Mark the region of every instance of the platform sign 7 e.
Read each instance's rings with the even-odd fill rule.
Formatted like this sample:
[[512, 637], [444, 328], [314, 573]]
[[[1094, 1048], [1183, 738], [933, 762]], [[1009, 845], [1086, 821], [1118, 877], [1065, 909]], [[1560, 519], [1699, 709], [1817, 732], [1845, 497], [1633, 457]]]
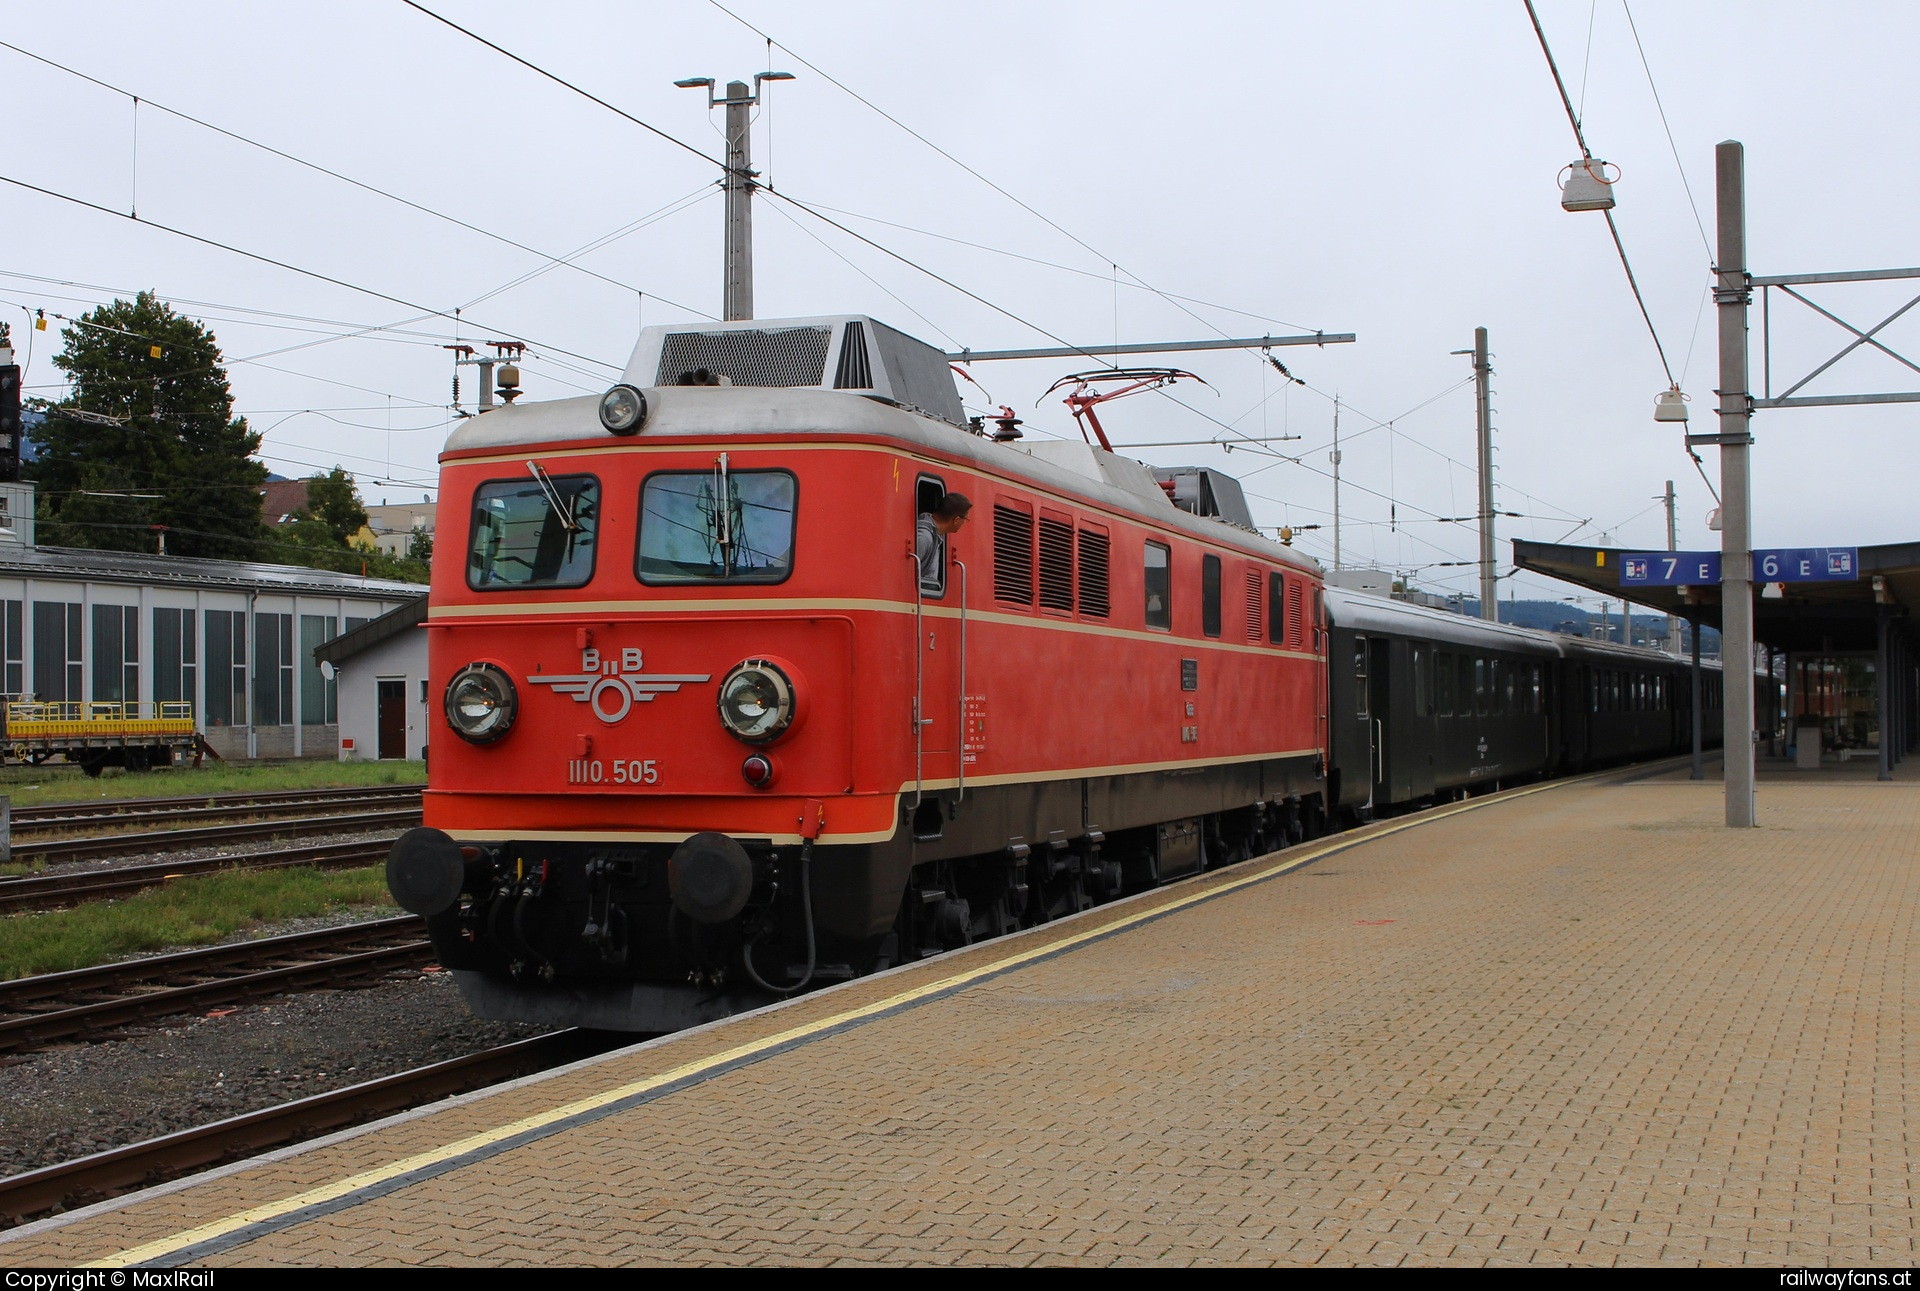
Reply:
[[1718, 585], [1721, 577], [1721, 553], [1708, 551], [1627, 553], [1622, 556], [1620, 564], [1622, 586], [1685, 586]]

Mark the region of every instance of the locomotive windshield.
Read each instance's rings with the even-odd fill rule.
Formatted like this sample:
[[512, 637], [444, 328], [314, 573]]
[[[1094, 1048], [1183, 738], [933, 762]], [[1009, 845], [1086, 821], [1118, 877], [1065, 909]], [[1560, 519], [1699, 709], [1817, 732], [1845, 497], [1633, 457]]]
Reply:
[[600, 484], [593, 476], [550, 476], [541, 471], [530, 478], [484, 483], [476, 493], [468, 563], [468, 583], [475, 589], [582, 586], [592, 577]]
[[723, 457], [712, 471], [660, 472], [649, 476], [643, 484], [637, 572], [643, 584], [727, 582], [774, 583], [787, 579], [792, 569], [797, 482], [790, 472], [779, 470], [729, 471]]

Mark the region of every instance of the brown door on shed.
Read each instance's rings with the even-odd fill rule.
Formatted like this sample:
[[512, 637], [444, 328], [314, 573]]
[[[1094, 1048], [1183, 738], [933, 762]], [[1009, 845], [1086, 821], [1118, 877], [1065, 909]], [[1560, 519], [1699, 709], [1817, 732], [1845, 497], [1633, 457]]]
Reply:
[[406, 688], [404, 679], [386, 680], [377, 680], [377, 700], [378, 758], [382, 760], [393, 759], [404, 759], [406, 755]]

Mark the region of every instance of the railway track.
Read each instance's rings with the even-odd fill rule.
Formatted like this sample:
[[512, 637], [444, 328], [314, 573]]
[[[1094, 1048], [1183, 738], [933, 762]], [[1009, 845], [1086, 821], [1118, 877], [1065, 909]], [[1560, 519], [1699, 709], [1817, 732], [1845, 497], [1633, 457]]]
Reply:
[[62, 1041], [103, 1035], [127, 1026], [223, 1004], [303, 990], [364, 983], [395, 970], [423, 966], [434, 959], [423, 921], [411, 915], [145, 958], [108, 965], [0, 982], [0, 1055], [29, 1051]]
[[10, 814], [15, 832], [100, 824], [195, 820], [202, 822], [274, 813], [290, 815], [338, 804], [342, 809], [417, 803], [423, 785], [403, 785], [305, 790], [245, 792], [196, 796], [110, 799], [14, 808]]
[[386, 859], [390, 842], [379, 841], [310, 845], [262, 852], [75, 871], [15, 878], [0, 878], [0, 915], [30, 910], [60, 908], [92, 900], [128, 895], [178, 879], [221, 873], [233, 869], [270, 869], [305, 865], [320, 869], [344, 869], [378, 864]]
[[39, 866], [109, 857], [136, 855], [304, 833], [342, 833], [399, 829], [421, 823], [422, 809], [416, 804], [377, 810], [293, 817], [233, 824], [190, 826], [42, 840], [15, 841], [13, 848], [13, 860]]
[[579, 1060], [646, 1038], [629, 1035], [614, 1037], [564, 1030], [157, 1138], [0, 1179], [0, 1227], [56, 1209], [69, 1209], [431, 1102]]

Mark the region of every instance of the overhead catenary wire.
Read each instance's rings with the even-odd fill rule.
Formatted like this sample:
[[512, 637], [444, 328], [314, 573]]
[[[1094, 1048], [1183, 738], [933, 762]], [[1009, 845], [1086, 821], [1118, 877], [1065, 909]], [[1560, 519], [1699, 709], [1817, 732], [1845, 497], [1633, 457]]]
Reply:
[[[424, 314], [454, 320], [457, 313], [426, 305], [313, 270], [160, 222], [136, 218], [84, 199], [10, 176], [0, 175], [0, 182], [172, 235], [351, 291], [393, 303]], [[622, 366], [529, 339], [528, 343], [535, 348], [615, 370]], [[488, 329], [507, 335], [525, 336], [508, 329]]]
[[[1584, 163], [1591, 165], [1594, 157], [1585, 139], [1581, 120], [1570, 99], [1532, 0], [1523, 0], [1581, 153]], [[1645, 323], [1670, 385], [1678, 386], [1638, 284], [1618, 229], [1612, 210], [1608, 208], [1603, 213], [1634, 298]]]
[[[636, 287], [475, 224], [211, 122], [142, 97], [129, 90], [22, 47], [0, 40], [1, 47], [113, 93], [125, 96], [136, 105], [135, 154], [137, 164], [137, 106], [144, 101], [148, 107], [351, 186], [548, 261], [548, 268], [565, 266], [626, 291], [642, 290]], [[667, 304], [702, 317], [713, 317], [694, 307], [657, 296]], [[130, 205], [129, 216], [138, 220], [137, 208]]]

